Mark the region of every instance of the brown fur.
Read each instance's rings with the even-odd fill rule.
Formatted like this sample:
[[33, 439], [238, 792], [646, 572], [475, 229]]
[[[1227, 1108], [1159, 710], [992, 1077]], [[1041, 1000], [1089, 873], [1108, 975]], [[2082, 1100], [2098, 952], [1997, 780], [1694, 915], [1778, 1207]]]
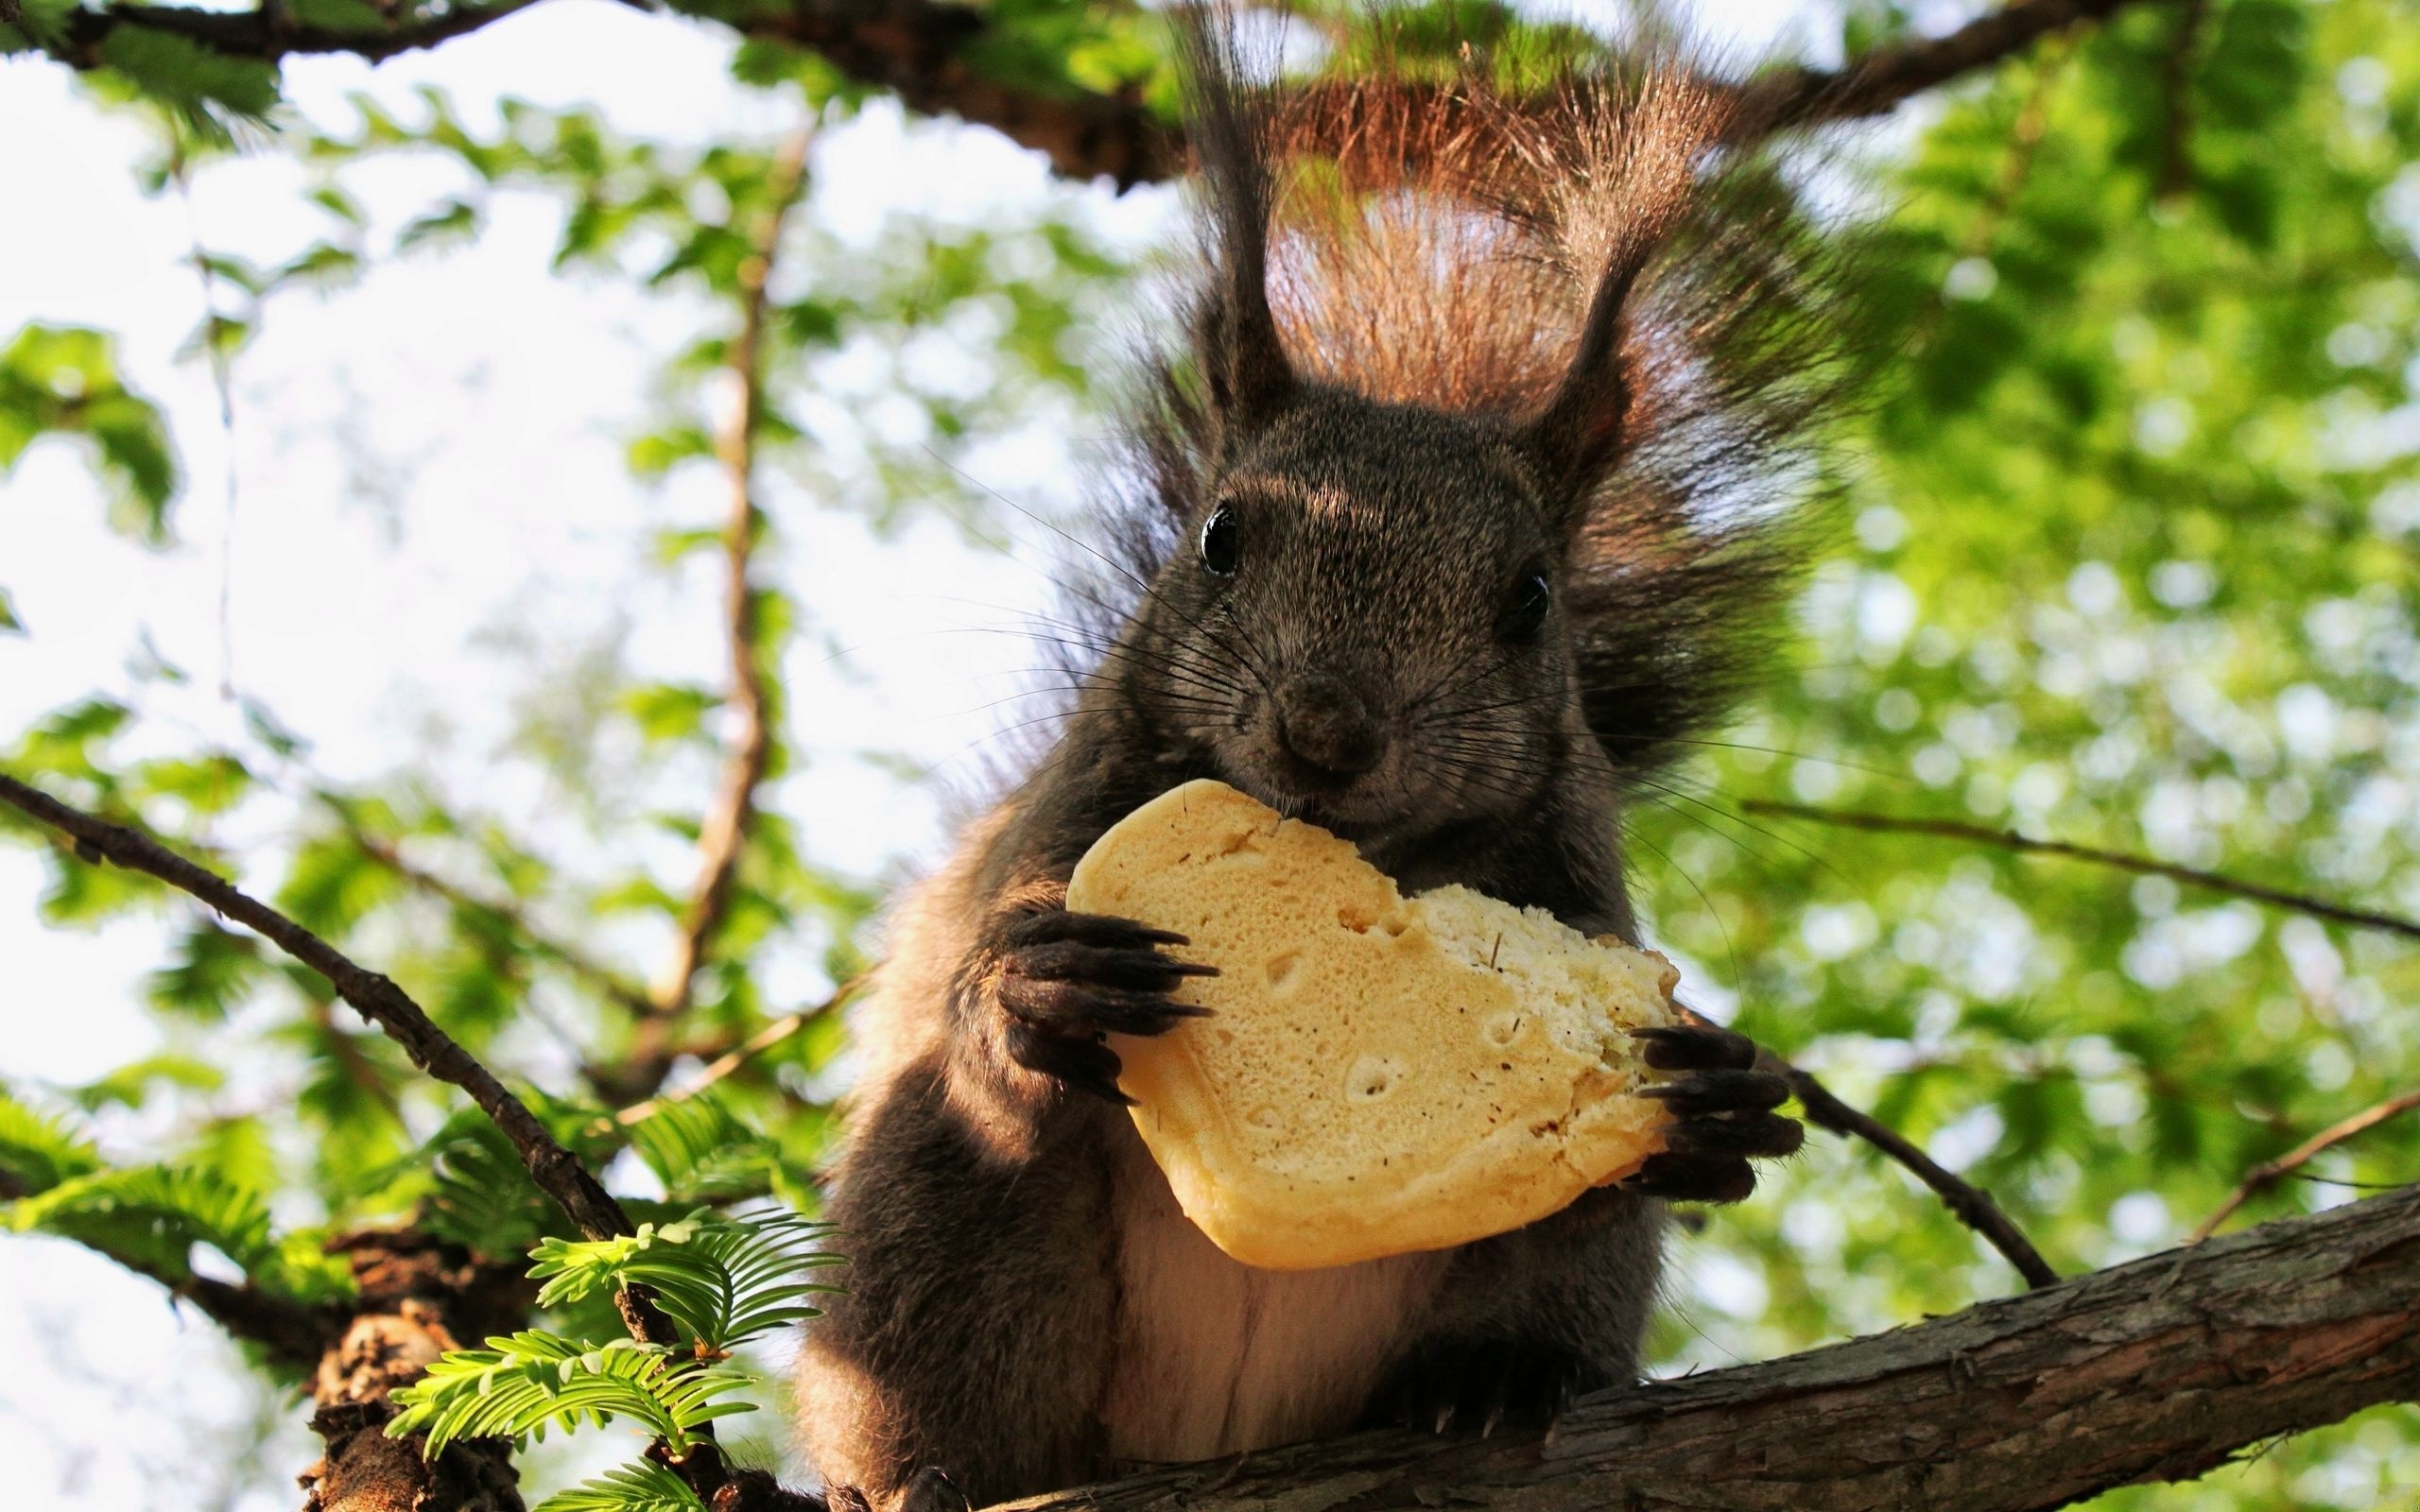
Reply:
[[[1294, 97], [1244, 85], [1219, 31], [1190, 29], [1191, 124], [1208, 204], [1189, 349], [1157, 365], [1138, 426], [1141, 488], [1123, 514], [1132, 570], [1088, 592], [1107, 622], [1056, 746], [906, 903], [860, 1029], [872, 1056], [834, 1199], [845, 1290], [809, 1332], [799, 1388], [804, 1441], [826, 1480], [924, 1512], [937, 1466], [977, 1503], [1076, 1482], [1128, 1459], [1216, 1453], [1343, 1429], [1377, 1411], [1533, 1406], [1564, 1386], [1629, 1373], [1656, 1288], [1662, 1203], [1607, 1190], [1532, 1228], [1458, 1250], [1290, 1279], [1247, 1271], [1189, 1231], [1119, 1108], [1094, 1095], [1115, 1067], [1094, 1027], [1167, 1024], [1159, 956], [1059, 912], [1068, 869], [1108, 824], [1179, 781], [1214, 775], [1351, 837], [1409, 890], [1460, 882], [1597, 931], [1636, 936], [1622, 873], [1622, 794], [1722, 707], [1754, 658], [1762, 613], [1789, 575], [1785, 467], [1827, 389], [1814, 245], [1761, 163], [1717, 147], [1733, 127], [1725, 95], [1681, 66], [1641, 60], [1620, 80], [1561, 77], [1509, 97], [1470, 73], [1447, 86], [1392, 76]], [[1241, 566], [1216, 572], [1194, 545], [1217, 511], [1235, 524]], [[1520, 608], [1533, 576], [1551, 596], [1529, 620]]]

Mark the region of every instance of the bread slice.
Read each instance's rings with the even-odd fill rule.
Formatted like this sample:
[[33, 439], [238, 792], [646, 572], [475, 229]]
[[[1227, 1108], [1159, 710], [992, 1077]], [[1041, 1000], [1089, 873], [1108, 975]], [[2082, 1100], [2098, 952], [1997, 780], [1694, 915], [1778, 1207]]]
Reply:
[[1663, 1145], [1664, 1106], [1631, 1094], [1654, 1078], [1630, 1028], [1681, 1022], [1670, 995], [1678, 973], [1661, 955], [1586, 937], [1549, 916], [1451, 885], [1408, 900], [1349, 843], [1214, 781], [1193, 781], [1147, 803], [1105, 833], [1075, 868], [1066, 901], [1071, 910], [1126, 917], [1190, 937], [1174, 954], [1218, 966], [1219, 976], [1186, 980], [1177, 997], [1213, 1011], [1156, 1038], [1114, 1038], [1135, 1124], [1184, 1211], [1225, 1253], [1254, 1267], [1301, 1270], [1453, 1246], [1510, 1230], [1563, 1209], [1590, 1188], [1628, 1175]]

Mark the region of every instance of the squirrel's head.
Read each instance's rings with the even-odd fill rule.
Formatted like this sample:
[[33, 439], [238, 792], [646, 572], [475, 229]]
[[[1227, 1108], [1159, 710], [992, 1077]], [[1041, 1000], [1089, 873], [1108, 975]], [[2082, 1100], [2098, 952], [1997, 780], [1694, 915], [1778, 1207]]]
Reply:
[[[1636, 215], [1589, 250], [1590, 272], [1557, 291], [1563, 309], [1487, 310], [1475, 344], [1520, 351], [1517, 410], [1448, 393], [1375, 395], [1367, 364], [1348, 359], [1307, 376], [1295, 352], [1319, 308], [1358, 329], [1434, 318], [1452, 304], [1426, 301], [1419, 277], [1396, 280], [1397, 308], [1336, 311], [1352, 279], [1320, 293], [1322, 233], [1296, 236], [1291, 264], [1272, 280], [1272, 127], [1267, 93], [1239, 82], [1227, 37], [1197, 17], [1189, 33], [1188, 133], [1200, 166], [1208, 271], [1192, 322], [1198, 385], [1173, 397], [1184, 460], [1160, 468], [1161, 507], [1185, 535], [1151, 584], [1122, 674], [1178, 751], [1264, 801], [1364, 840], [1393, 840], [1525, 809], [1589, 740], [1561, 599], [1567, 560], [1595, 486], [1618, 457], [1632, 390], [1621, 349], [1627, 300], [1687, 171], [1679, 149], [1638, 154]], [[1363, 255], [1435, 263], [1411, 242], [1353, 244]], [[1272, 308], [1273, 284], [1291, 318]]]
[[1281, 809], [1360, 838], [1395, 838], [1514, 811], [1530, 802], [1588, 733], [1577, 701], [1569, 641], [1558, 601], [1566, 552], [1567, 516], [1549, 497], [1534, 449], [1512, 426], [1308, 387], [1226, 445], [1221, 465], [1200, 480], [1185, 540], [1165, 561], [1146, 598], [1126, 662], [1126, 683], [1179, 748], [1229, 782]]
[[1782, 502], [1799, 441], [1835, 389], [1823, 255], [1760, 158], [1727, 148], [1736, 97], [1685, 63], [1552, 79], [1507, 94], [1478, 62], [1450, 83], [1389, 74], [1296, 91], [1248, 80], [1220, 27], [1187, 10], [1188, 139], [1195, 154], [1201, 266], [1184, 350], [1161, 359], [1138, 430], [1149, 486], [1135, 514], [1144, 594], [1099, 671], [1110, 696], [1146, 712], [1177, 776], [1216, 774], [1281, 809], [1381, 843], [1509, 818], [1583, 769], [1620, 789], [1725, 709], [1759, 645], [1754, 627], [1790, 579], [1795, 557]]

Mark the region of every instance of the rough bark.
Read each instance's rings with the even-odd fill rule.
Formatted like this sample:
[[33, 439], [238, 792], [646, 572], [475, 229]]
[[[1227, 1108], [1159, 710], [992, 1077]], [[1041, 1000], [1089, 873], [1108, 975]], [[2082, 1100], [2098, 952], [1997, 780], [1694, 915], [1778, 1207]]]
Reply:
[[298, 1478], [306, 1492], [305, 1512], [525, 1512], [506, 1441], [458, 1441], [433, 1460], [424, 1458], [424, 1435], [391, 1439], [385, 1431], [395, 1411], [391, 1392], [413, 1382], [444, 1352], [510, 1326], [531, 1305], [533, 1288], [511, 1267], [480, 1266], [457, 1250], [411, 1231], [355, 1235], [346, 1243], [360, 1295], [356, 1312], [321, 1355], [312, 1379], [312, 1429], [323, 1438], [324, 1455]]
[[1500, 1434], [1492, 1438], [1374, 1435], [1177, 1469], [1014, 1503], [1025, 1512], [1112, 1512], [1181, 1505], [1192, 1512], [1376, 1512], [1386, 1508], [1498, 1507], [1523, 1512], [1725, 1508], [1727, 1512], [1865, 1512], [1917, 1508], [2019, 1512], [2063, 1506], [2127, 1483], [2194, 1478], [2258, 1442], [2332, 1423], [2361, 1408], [2420, 1394], [2420, 1186], [2385, 1196], [2162, 1254], [1936, 1320], [1774, 1361], [1587, 1398], [1549, 1435]]

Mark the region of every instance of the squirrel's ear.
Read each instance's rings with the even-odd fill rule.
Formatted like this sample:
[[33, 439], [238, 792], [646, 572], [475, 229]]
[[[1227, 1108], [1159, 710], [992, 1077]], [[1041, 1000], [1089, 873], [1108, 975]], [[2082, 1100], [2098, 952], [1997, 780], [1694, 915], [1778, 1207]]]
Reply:
[[1201, 179], [1216, 282], [1203, 313], [1201, 355], [1214, 412], [1223, 429], [1255, 429], [1288, 404], [1296, 385], [1267, 295], [1268, 246], [1273, 192], [1265, 127], [1267, 107], [1260, 91], [1239, 80], [1233, 34], [1225, 14], [1188, 6], [1175, 18], [1185, 88], [1185, 124]]
[[1521, 439], [1552, 491], [1577, 505], [1619, 454], [1633, 397], [1623, 363], [1626, 307], [1646, 258], [1626, 248], [1604, 271], [1594, 290], [1571, 362], [1544, 409], [1521, 429]]

